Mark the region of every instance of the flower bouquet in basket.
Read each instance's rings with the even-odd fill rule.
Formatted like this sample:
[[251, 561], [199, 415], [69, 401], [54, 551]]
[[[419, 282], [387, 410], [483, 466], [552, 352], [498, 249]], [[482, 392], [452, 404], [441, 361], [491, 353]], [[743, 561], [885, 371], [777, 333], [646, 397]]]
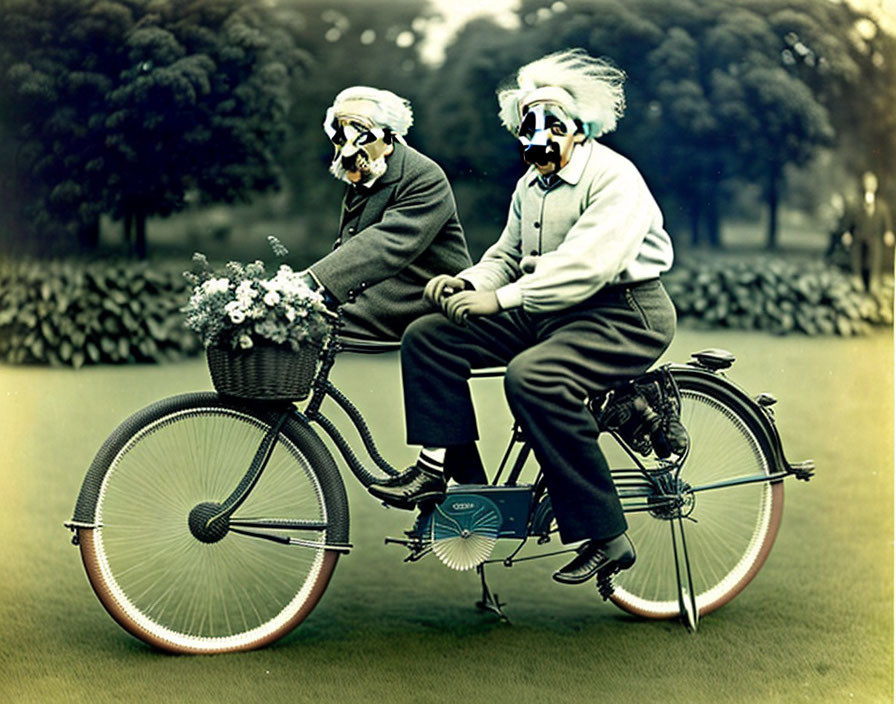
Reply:
[[[243, 398], [274, 400], [300, 400], [308, 395], [322, 347], [330, 337], [332, 316], [319, 293], [309, 287], [303, 274], [282, 263], [273, 274], [269, 274], [260, 260], [247, 264], [229, 262], [222, 273], [213, 272], [204, 255], [198, 253], [193, 256], [194, 268], [183, 275], [193, 287], [190, 300], [182, 310], [186, 315], [186, 325], [197, 333], [205, 348], [213, 382], [219, 393]], [[289, 252], [274, 236], [268, 236], [275, 257], [281, 258]]]

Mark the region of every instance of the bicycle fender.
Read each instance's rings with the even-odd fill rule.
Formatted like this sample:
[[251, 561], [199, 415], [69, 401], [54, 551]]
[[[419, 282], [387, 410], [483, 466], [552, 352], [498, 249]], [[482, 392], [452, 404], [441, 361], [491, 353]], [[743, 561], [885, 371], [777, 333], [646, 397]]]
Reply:
[[769, 447], [778, 472], [785, 472], [807, 480], [811, 474], [810, 470], [807, 476], [803, 476], [802, 465], [792, 465], [787, 461], [778, 429], [770, 410], [760, 404], [744, 390], [728, 378], [720, 373], [685, 364], [669, 364], [668, 368], [676, 380], [686, 378], [704, 383], [723, 393], [731, 403], [740, 407], [755, 420]]

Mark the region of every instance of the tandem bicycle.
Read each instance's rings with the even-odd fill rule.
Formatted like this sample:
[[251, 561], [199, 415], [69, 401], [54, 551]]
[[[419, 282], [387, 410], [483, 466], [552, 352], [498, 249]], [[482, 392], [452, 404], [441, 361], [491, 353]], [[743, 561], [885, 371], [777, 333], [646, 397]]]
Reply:
[[[337, 314], [332, 338], [314, 357], [306, 388], [280, 398], [245, 399], [238, 390], [189, 393], [160, 400], [126, 418], [101, 446], [83, 481], [72, 518], [68, 523], [94, 592], [110, 615], [129, 633], [160, 649], [182, 653], [218, 653], [263, 647], [291, 632], [308, 616], [325, 591], [341, 556], [350, 551], [349, 508], [343, 477], [324, 436], [331, 440], [349, 471], [364, 485], [399, 472], [381, 455], [361, 411], [329, 379], [340, 355], [396, 351], [399, 343], [364, 342], [340, 338]], [[791, 464], [785, 457], [772, 408], [776, 399], [768, 393], [751, 396], [726, 376], [735, 356], [722, 349], [695, 352], [687, 363], [668, 363], [588, 400], [639, 557], [632, 568], [618, 574], [605, 597], [625, 611], [647, 619], [678, 619], [695, 631], [701, 618], [729, 602], [752, 581], [769, 555], [782, 518], [785, 479], [809, 480], [815, 469], [811, 460]], [[554, 512], [540, 471], [530, 483], [522, 480], [530, 448], [518, 425], [513, 427], [501, 460], [488, 484], [450, 484], [443, 502], [417, 513], [404, 537], [385, 540], [407, 548], [406, 562], [414, 562], [431, 555], [453, 569], [476, 569], [481, 585], [480, 608], [506, 617], [487, 581], [485, 570], [571, 552], [576, 546], [557, 546]], [[329, 398], [357, 431], [365, 459], [320, 408]], [[669, 448], [657, 432], [671, 411], [686, 431], [686, 444]], [[473, 378], [501, 376], [503, 369], [473, 370]], [[509, 541], [509, 555], [492, 557], [496, 542]]]

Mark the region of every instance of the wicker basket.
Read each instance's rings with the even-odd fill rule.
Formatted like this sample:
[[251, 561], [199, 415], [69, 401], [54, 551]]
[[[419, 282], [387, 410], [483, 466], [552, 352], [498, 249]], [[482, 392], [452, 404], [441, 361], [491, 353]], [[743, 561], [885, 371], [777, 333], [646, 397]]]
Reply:
[[320, 345], [306, 344], [297, 352], [287, 345], [257, 345], [247, 350], [213, 347], [207, 348], [207, 360], [214, 387], [221, 394], [245, 399], [297, 401], [307, 397], [315, 374], [321, 349]]

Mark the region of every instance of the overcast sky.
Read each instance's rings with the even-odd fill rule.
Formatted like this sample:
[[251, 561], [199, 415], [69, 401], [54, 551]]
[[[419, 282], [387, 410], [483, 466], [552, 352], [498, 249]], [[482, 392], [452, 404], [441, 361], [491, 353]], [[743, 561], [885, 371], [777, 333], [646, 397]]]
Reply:
[[[498, 21], [504, 23], [511, 23], [517, 18], [509, 11], [518, 7], [518, 0], [429, 0], [433, 5], [439, 9], [444, 16], [444, 23], [432, 26], [430, 38], [423, 50], [424, 56], [436, 62], [441, 58], [443, 46], [463, 23], [477, 15], [488, 14], [495, 16]], [[875, 13], [879, 16], [885, 28], [891, 32], [896, 32], [896, 0], [848, 0], [857, 8]]]
[[423, 49], [424, 57], [437, 62], [441, 57], [444, 45], [463, 24], [477, 15], [489, 14], [493, 16], [500, 22], [512, 23], [516, 18], [510, 11], [518, 6], [518, 0], [430, 0], [431, 4], [440, 10], [444, 18], [444, 22], [439, 24], [433, 24], [430, 29], [430, 35]]

